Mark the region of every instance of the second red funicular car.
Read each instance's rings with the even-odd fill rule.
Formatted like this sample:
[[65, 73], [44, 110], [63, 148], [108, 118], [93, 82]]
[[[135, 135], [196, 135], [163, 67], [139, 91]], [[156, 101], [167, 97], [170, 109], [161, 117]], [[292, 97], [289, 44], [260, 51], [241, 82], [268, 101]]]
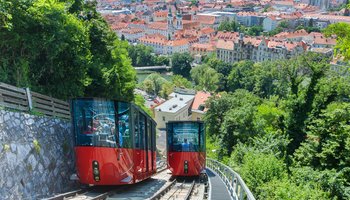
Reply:
[[205, 147], [205, 132], [204, 123], [200, 121], [171, 121], [166, 124], [167, 138], [167, 152], [168, 167], [174, 176], [199, 176], [204, 173], [205, 167], [206, 158]]

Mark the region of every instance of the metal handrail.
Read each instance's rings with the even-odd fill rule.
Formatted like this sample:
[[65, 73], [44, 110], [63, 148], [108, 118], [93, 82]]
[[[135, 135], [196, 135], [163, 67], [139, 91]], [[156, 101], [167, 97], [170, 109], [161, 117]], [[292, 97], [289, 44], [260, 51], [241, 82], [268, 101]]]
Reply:
[[208, 167], [217, 173], [223, 181], [228, 189], [230, 195], [232, 199], [237, 200], [242, 200], [246, 199], [251, 200], [255, 200], [255, 198], [239, 174], [234, 171], [229, 167], [215, 160], [207, 158], [207, 167]]

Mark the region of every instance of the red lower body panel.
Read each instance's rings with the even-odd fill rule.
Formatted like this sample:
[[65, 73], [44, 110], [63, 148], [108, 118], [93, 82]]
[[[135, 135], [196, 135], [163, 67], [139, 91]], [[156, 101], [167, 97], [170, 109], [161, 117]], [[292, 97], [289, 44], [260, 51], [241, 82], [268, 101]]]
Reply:
[[203, 152], [168, 152], [168, 167], [174, 176], [198, 176], [205, 168], [205, 153]]
[[[76, 160], [77, 174], [81, 183], [83, 184], [104, 185], [117, 185], [132, 184], [138, 182], [147, 178], [156, 172], [149, 167], [147, 171], [146, 158], [147, 151], [121, 148], [89, 147], [75, 147], [76, 156]], [[99, 181], [94, 178], [93, 168], [93, 164], [94, 160], [98, 162], [99, 176]], [[150, 158], [153, 153], [148, 153]], [[153, 159], [155, 163], [155, 155]]]

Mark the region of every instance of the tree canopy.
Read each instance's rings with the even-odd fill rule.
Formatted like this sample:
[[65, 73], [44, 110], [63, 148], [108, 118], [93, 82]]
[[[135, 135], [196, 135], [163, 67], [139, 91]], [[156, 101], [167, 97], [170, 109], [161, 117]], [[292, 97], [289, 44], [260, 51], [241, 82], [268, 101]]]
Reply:
[[135, 86], [135, 74], [128, 56], [127, 44], [119, 40], [115, 34], [95, 9], [96, 4], [89, 1], [77, 0], [63, 0], [59, 1], [53, 0], [20, 0], [8, 1], [0, 0], [0, 19], [1, 23], [0, 32], [1, 39], [0, 44], [0, 81], [22, 87], [30, 87], [35, 91], [63, 99], [80, 96], [97, 96], [130, 100], [134, 97], [132, 91]]
[[[258, 199], [350, 199], [350, 177], [346, 174], [350, 172], [349, 141], [349, 115], [350, 79], [348, 75], [349, 66], [330, 66], [329, 59], [319, 54], [307, 53], [289, 60], [268, 61], [260, 63], [253, 63], [249, 61], [241, 61], [234, 64], [222, 71], [226, 77], [227, 86], [224, 91], [215, 96], [211, 97], [207, 103], [208, 110], [204, 118], [207, 126], [208, 151], [207, 155], [225, 162], [237, 170]], [[193, 77], [195, 83], [197, 77]], [[214, 64], [215, 59], [211, 58]]]
[[193, 60], [192, 56], [188, 53], [174, 53], [171, 58], [172, 66], [172, 70], [175, 75], [180, 75], [188, 79], [190, 78], [190, 76], [191, 64]]

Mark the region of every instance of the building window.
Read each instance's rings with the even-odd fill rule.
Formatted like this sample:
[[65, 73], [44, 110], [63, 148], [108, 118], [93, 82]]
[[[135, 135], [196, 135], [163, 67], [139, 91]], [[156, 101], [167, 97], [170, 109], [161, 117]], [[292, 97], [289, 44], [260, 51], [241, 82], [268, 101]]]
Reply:
[[165, 116], [163, 116], [163, 121], [165, 121]]

